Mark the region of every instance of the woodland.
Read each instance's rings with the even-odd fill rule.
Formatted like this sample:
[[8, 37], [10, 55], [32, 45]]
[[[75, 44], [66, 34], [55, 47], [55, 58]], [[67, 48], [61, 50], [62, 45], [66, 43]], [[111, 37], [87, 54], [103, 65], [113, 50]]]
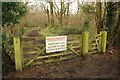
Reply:
[[[101, 0], [98, 2], [95, 0], [95, 2], [88, 2], [84, 0], [63, 0], [57, 1], [57, 0], [34, 2], [35, 1], [29, 2], [29, 0], [28, 1], [20, 2], [0, 2], [0, 13], [2, 20], [0, 32], [1, 37], [0, 38], [0, 47], [2, 51], [2, 62], [1, 60], [2, 68], [2, 77], [5, 78], [117, 78], [120, 76], [119, 73], [119, 66], [120, 50], [119, 52], [120, 44], [120, 1], [112, 2], [107, 1], [105, 0]], [[79, 43], [74, 45], [69, 45], [71, 50], [71, 52], [76, 53], [72, 55], [69, 56], [75, 57], [67, 60], [59, 61], [55, 61], [56, 58], [58, 60], [59, 57], [52, 57], [49, 59], [54, 59], [52, 60], [56, 62], [44, 63], [37, 65], [31, 65], [37, 60], [32, 61], [30, 65], [26, 67], [21, 71], [16, 71], [15, 66], [15, 53], [14, 48], [15, 50], [14, 41], [14, 37], [20, 37], [21, 45], [29, 47], [30, 48], [24, 48], [23, 46], [23, 54], [34, 50], [34, 54], [29, 56], [29, 55], [24, 56], [26, 59], [30, 57], [33, 59], [35, 59], [32, 57], [37, 55], [37, 51], [42, 53], [38, 56], [44, 56], [47, 54], [42, 54], [43, 46], [45, 47], [45, 37], [49, 36], [67, 36], [68, 42], [70, 41], [72, 42], [79, 41]], [[82, 54], [81, 50], [82, 48], [82, 34], [86, 31], [90, 32], [89, 33], [89, 41], [90, 41], [89, 45], [92, 44], [95, 35], [100, 34], [101, 31], [107, 31], [106, 51], [105, 53], [99, 52], [99, 49], [97, 52], [91, 53], [85, 57], [76, 55], [78, 54]], [[76, 46], [80, 47], [79, 48], [72, 50], [71, 48]], [[42, 47], [38, 46], [36, 45], [42, 45]], [[91, 49], [91, 46], [89, 46], [89, 49]], [[63, 52], [67, 54], [69, 52]], [[59, 54], [59, 52], [55, 54]], [[24, 64], [28, 62], [26, 60], [26, 62]]]

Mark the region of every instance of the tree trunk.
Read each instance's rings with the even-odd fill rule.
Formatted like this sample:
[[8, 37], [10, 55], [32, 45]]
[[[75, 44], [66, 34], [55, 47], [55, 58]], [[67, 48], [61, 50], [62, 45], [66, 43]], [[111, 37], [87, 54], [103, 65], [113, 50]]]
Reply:
[[62, 28], [62, 22], [63, 16], [62, 18], [63, 10], [63, 4], [62, 0], [61, 1], [61, 6], [60, 17], [60, 24]]
[[99, 33], [102, 29], [102, 3], [101, 2], [97, 2], [96, 7], [96, 21], [97, 33]]
[[67, 10], [67, 14], [66, 19], [67, 20], [66, 23], [67, 24], [69, 23], [69, 19], [68, 21], [69, 15], [69, 4], [70, 6], [69, 2], [70, 4], [70, 0], [68, 0]]
[[[118, 25], [120, 24], [116, 24], [115, 19], [116, 21], [116, 11], [117, 5], [116, 7], [117, 3], [109, 2], [108, 1], [106, 8], [107, 12], [106, 14], [106, 18], [105, 27], [108, 29], [106, 29], [108, 32], [108, 41], [109, 43], [108, 48], [111, 49], [114, 41], [116, 37], [115, 35], [117, 32], [116, 33], [117, 26], [115, 30], [115, 26]], [[119, 20], [119, 19], [118, 18], [118, 20]], [[115, 34], [114, 35], [114, 33], [115, 33]]]
[[50, 6], [50, 17], [51, 15], [50, 22], [50, 27], [53, 27], [54, 25], [54, 17], [53, 6], [53, 2], [51, 1], [49, 2]]
[[114, 43], [114, 41], [118, 41], [117, 37], [118, 38], [119, 38], [118, 35], [120, 35], [120, 4], [119, 6], [120, 2], [119, 1], [118, 6], [119, 4], [118, 9], [118, 19], [114, 30], [112, 42], [111, 44], [113, 45]]
[[115, 27], [114, 34], [116, 34], [120, 29], [120, 1], [118, 5], [119, 5], [118, 8], [119, 6], [118, 11], [118, 19]]

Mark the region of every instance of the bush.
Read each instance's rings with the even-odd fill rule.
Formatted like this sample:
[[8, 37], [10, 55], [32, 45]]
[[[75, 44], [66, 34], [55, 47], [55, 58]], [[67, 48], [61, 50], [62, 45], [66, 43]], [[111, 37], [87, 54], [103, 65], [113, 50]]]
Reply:
[[3, 55], [6, 54], [12, 59], [10, 60], [14, 60], [14, 53], [13, 55], [14, 51], [13, 38], [8, 36], [3, 32], [2, 35], [2, 43]]
[[62, 34], [66, 35], [71, 34], [77, 34], [82, 33], [80, 31], [80, 27], [74, 26], [68, 25], [70, 26], [64, 25], [62, 27], [58, 25], [56, 25], [55, 28], [53, 28], [49, 29], [51, 33], [58, 34]]
[[98, 33], [96, 32], [97, 30], [96, 31], [95, 21], [93, 20], [89, 21], [91, 20], [85, 20], [83, 24], [80, 24], [76, 26], [77, 25], [68, 24], [70, 25], [65, 25], [59, 26], [61, 25], [55, 25], [55, 26], [51, 28], [52, 27], [49, 27], [41, 31], [40, 34], [44, 36], [49, 36], [62, 35], [76, 34], [80, 34], [85, 31], [89, 31], [90, 32], [90, 36], [93, 36]]

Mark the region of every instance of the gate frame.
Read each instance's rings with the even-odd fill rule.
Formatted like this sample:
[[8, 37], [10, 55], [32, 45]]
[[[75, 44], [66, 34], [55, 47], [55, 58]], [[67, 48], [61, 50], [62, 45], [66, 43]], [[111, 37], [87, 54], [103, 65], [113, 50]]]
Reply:
[[[15, 57], [14, 55], [15, 59], [15, 67], [18, 72], [18, 70], [22, 71], [23, 65], [23, 53], [21, 45], [20, 40], [21, 37], [18, 36], [13, 38], [14, 40], [14, 49]], [[99, 35], [98, 33], [99, 37], [99, 43], [96, 45], [98, 45], [97, 48], [98, 46], [98, 51], [104, 53], [106, 52], [106, 47], [107, 33], [106, 31], [101, 31]], [[86, 56], [88, 54], [89, 50], [89, 33], [90, 32], [87, 31], [83, 32], [82, 37], [82, 52], [83, 56]]]
[[[100, 54], [101, 52], [104, 53], [106, 52], [106, 48], [107, 36], [107, 32], [105, 31], [101, 31], [100, 34], [99, 34], [96, 36], [94, 37], [97, 37], [95, 38], [100, 37], [97, 39], [96, 40], [97, 48]], [[82, 52], [83, 56], [86, 56], [88, 54], [89, 48], [89, 33], [90, 32], [87, 31], [83, 32], [82, 37], [83, 35], [82, 42]], [[98, 39], [99, 42], [97, 42]]]

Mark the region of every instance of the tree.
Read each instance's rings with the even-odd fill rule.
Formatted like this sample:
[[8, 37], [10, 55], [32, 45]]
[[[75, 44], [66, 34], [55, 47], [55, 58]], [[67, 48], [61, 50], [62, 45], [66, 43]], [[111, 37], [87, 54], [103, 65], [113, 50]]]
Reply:
[[[15, 24], [19, 23], [21, 17], [24, 16], [27, 10], [25, 5], [21, 2], [3, 2], [2, 5], [2, 27], [5, 28], [3, 27], [7, 26], [11, 27], [11, 31], [13, 34], [14, 26]], [[13, 46], [12, 48], [13, 44], [13, 40], [11, 36], [12, 35], [7, 36], [5, 31], [4, 33], [3, 31], [2, 36], [3, 41], [2, 39], [3, 42], [1, 43], [3, 43], [2, 48], [3, 56], [2, 54], [3, 58], [3, 61], [8, 61], [8, 63], [12, 63], [11, 56], [12, 51], [13, 53]]]
[[3, 28], [6, 23], [7, 25], [19, 23], [20, 18], [25, 15], [26, 11], [26, 7], [23, 3], [17, 2], [3, 2], [2, 5], [2, 20]]
[[120, 39], [119, 35], [120, 37], [120, 0], [116, 5], [116, 11], [117, 15], [116, 13], [117, 19], [114, 29], [112, 36], [111, 46], [112, 45], [113, 45], [115, 41], [117, 44], [118, 45], [120, 45], [119, 39]]
[[118, 7], [118, 18], [115, 28], [114, 32], [114, 36], [117, 35], [117, 34], [120, 30], [120, 2], [119, 0]]
[[108, 2], [106, 8], [106, 12], [107, 10], [106, 15], [105, 27], [104, 30], [106, 30], [108, 33], [108, 42], [111, 44], [107, 47], [111, 48], [115, 39], [116, 39], [116, 35], [117, 36], [119, 31], [120, 31], [119, 27], [120, 25], [119, 23], [120, 19], [119, 20], [120, 16], [119, 18], [120, 13], [119, 8], [120, 10], [120, 2]]
[[[41, 7], [42, 7], [44, 12], [46, 13], [48, 18], [48, 22], [51, 28], [52, 27], [54, 26], [54, 5], [52, 0], [51, 1], [47, 1], [47, 3], [50, 5], [46, 7], [46, 5], [42, 3], [41, 2]], [[48, 7], [50, 7], [50, 11], [49, 8]]]
[[50, 7], [50, 17], [51, 15], [50, 22], [50, 27], [53, 27], [54, 25], [54, 14], [53, 5], [53, 1], [49, 1]]
[[41, 6], [44, 13], [45, 12], [47, 14], [48, 24], [50, 24], [50, 10], [48, 9], [48, 5], [46, 8], [46, 5], [42, 3], [41, 2]]
[[[60, 4], [57, 4], [56, 0], [50, 0], [52, 1], [47, 1], [45, 2], [49, 4], [49, 6], [48, 4], [46, 8], [46, 4], [41, 3], [41, 6], [43, 10], [47, 15], [48, 19], [48, 22], [52, 28], [55, 24], [55, 18], [57, 18], [61, 26], [62, 26], [63, 22], [63, 18], [64, 19], [68, 20], [70, 9], [69, 11], [70, 7], [70, 4], [73, 3], [69, 1], [71, 0], [69, 0], [66, 2], [63, 1], [65, 0], [60, 0], [60, 3], [59, 1]], [[67, 22], [66, 23], [67, 25]]]
[[115, 21], [116, 11], [116, 3], [110, 2], [108, 2], [106, 7], [107, 11], [106, 18], [106, 22], [105, 27], [106, 25], [106, 29], [108, 32], [110, 36], [112, 33], [113, 33], [115, 25]]
[[99, 33], [102, 29], [103, 24], [102, 23], [102, 3], [101, 2], [97, 2], [96, 7], [96, 21], [97, 33]]
[[9, 26], [11, 27], [11, 31], [10, 29], [11, 33], [10, 35], [13, 35], [14, 31], [13, 32], [14, 29], [14, 25], [18, 23], [19, 23], [20, 18], [25, 15], [26, 11], [27, 11], [26, 8], [25, 4], [24, 4], [20, 2], [3, 2], [2, 5], [2, 27]]
[[[70, 9], [70, 5], [73, 3], [69, 1], [71, 0], [69, 0], [66, 2], [63, 1], [65, 0], [60, 0], [60, 4], [61, 5], [57, 5], [55, 1], [54, 2], [54, 6], [55, 10], [54, 11], [56, 16], [59, 21], [61, 27], [63, 25], [63, 21], [65, 18], [68, 22], [68, 20]], [[67, 24], [69, 22], [64, 23]], [[60, 6], [60, 8], [58, 7], [59, 6]]]
[[60, 5], [61, 5], [60, 16], [60, 24], [62, 27], [63, 19], [63, 8], [64, 2], [61, 0]]
[[119, 47], [120, 45], [120, 40], [119, 42], [120, 38], [120, 1], [119, 3], [118, 14], [118, 18], [117, 23], [116, 23], [114, 32], [113, 36], [113, 40], [111, 44], [113, 45], [114, 41]]

